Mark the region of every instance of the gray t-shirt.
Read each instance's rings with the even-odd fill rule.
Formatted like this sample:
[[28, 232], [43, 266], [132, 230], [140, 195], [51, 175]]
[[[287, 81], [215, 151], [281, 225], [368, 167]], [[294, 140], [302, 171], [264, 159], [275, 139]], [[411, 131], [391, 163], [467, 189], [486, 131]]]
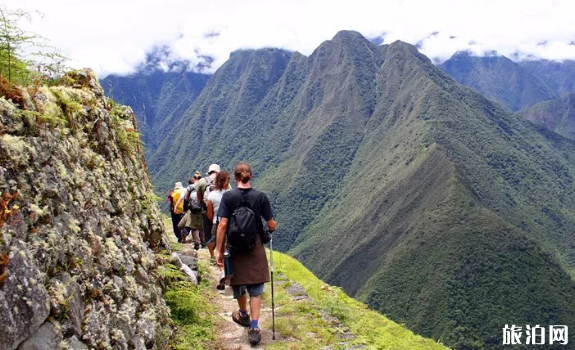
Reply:
[[215, 224], [218, 220], [217, 214], [220, 206], [221, 200], [223, 195], [227, 190], [214, 190], [209, 193], [208, 196], [207, 200], [212, 202], [213, 206], [214, 217], [213, 218], [213, 223]]

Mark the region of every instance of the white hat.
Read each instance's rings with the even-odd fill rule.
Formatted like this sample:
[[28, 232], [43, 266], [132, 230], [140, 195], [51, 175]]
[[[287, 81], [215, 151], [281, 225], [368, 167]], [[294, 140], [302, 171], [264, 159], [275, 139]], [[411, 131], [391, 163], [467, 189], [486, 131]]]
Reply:
[[207, 174], [209, 175], [210, 174], [213, 172], [215, 172], [219, 173], [221, 170], [219, 165], [217, 164], [211, 164], [209, 167]]
[[183, 182], [176, 182], [175, 185], [174, 190], [178, 189], [183, 188], [182, 183]]

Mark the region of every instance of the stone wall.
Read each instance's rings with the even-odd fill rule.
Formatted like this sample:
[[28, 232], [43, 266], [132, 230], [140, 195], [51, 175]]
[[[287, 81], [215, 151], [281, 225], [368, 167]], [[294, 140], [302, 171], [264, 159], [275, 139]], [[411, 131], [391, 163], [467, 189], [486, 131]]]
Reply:
[[165, 305], [157, 279], [154, 250], [167, 245], [159, 211], [143, 156], [135, 119], [130, 108], [118, 105], [106, 97], [93, 72], [80, 71], [67, 75], [60, 86], [28, 88], [22, 91], [24, 101], [20, 107], [0, 97], [0, 349], [127, 349], [166, 348], [171, 332], [168, 309]]

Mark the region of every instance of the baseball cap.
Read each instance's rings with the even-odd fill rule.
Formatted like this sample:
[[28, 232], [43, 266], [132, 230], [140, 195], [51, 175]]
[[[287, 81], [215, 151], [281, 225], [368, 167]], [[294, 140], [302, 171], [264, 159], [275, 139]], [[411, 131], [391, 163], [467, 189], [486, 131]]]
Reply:
[[219, 165], [217, 164], [211, 164], [209, 167], [207, 174], [209, 175], [210, 174], [213, 172], [215, 172], [219, 173], [221, 170]]

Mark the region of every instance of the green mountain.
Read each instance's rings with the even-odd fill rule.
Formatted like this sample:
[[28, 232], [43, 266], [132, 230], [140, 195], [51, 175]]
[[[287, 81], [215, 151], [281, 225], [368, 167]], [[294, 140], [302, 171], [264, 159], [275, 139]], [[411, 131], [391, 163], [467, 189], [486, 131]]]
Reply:
[[564, 97], [571, 93], [575, 92], [575, 60], [566, 60], [562, 62], [543, 60], [526, 60], [519, 63], [518, 64], [524, 69], [537, 77], [554, 91], [560, 97]]
[[109, 75], [101, 80], [101, 84], [104, 88], [106, 95], [123, 104], [130, 106], [134, 111], [138, 124], [138, 129], [142, 136], [146, 158], [151, 156], [170, 129], [175, 125], [201, 92], [211, 75], [189, 72], [166, 72], [155, 69], [142, 69], [135, 73], [127, 76]]
[[569, 138], [575, 141], [575, 92], [563, 98], [539, 103], [534, 106], [518, 112], [519, 115], [535, 124], [540, 125], [561, 135]]
[[554, 91], [535, 76], [518, 64], [503, 56], [490, 56], [480, 57], [472, 56], [466, 52], [459, 52], [439, 66], [457, 81], [478, 91], [487, 97], [498, 102], [514, 111], [529, 107], [539, 102], [554, 99], [559, 97]]
[[535, 126], [470, 89], [459, 85], [414, 47], [400, 41], [379, 47], [355, 32], [339, 32], [332, 40], [322, 43], [309, 57], [275, 49], [236, 52], [214, 75], [196, 101], [150, 159], [149, 166], [158, 189], [168, 191], [174, 182], [188, 178], [195, 169], [205, 171], [210, 163], [217, 162], [229, 171], [238, 160], [250, 161], [255, 171], [255, 185], [270, 195], [279, 225], [273, 246], [294, 255], [323, 280], [343, 287], [346, 292], [418, 333], [441, 341], [457, 349], [489, 349], [501, 347], [504, 324], [527, 325], [575, 324], [575, 252], [575, 143], [550, 132], [540, 132]]

